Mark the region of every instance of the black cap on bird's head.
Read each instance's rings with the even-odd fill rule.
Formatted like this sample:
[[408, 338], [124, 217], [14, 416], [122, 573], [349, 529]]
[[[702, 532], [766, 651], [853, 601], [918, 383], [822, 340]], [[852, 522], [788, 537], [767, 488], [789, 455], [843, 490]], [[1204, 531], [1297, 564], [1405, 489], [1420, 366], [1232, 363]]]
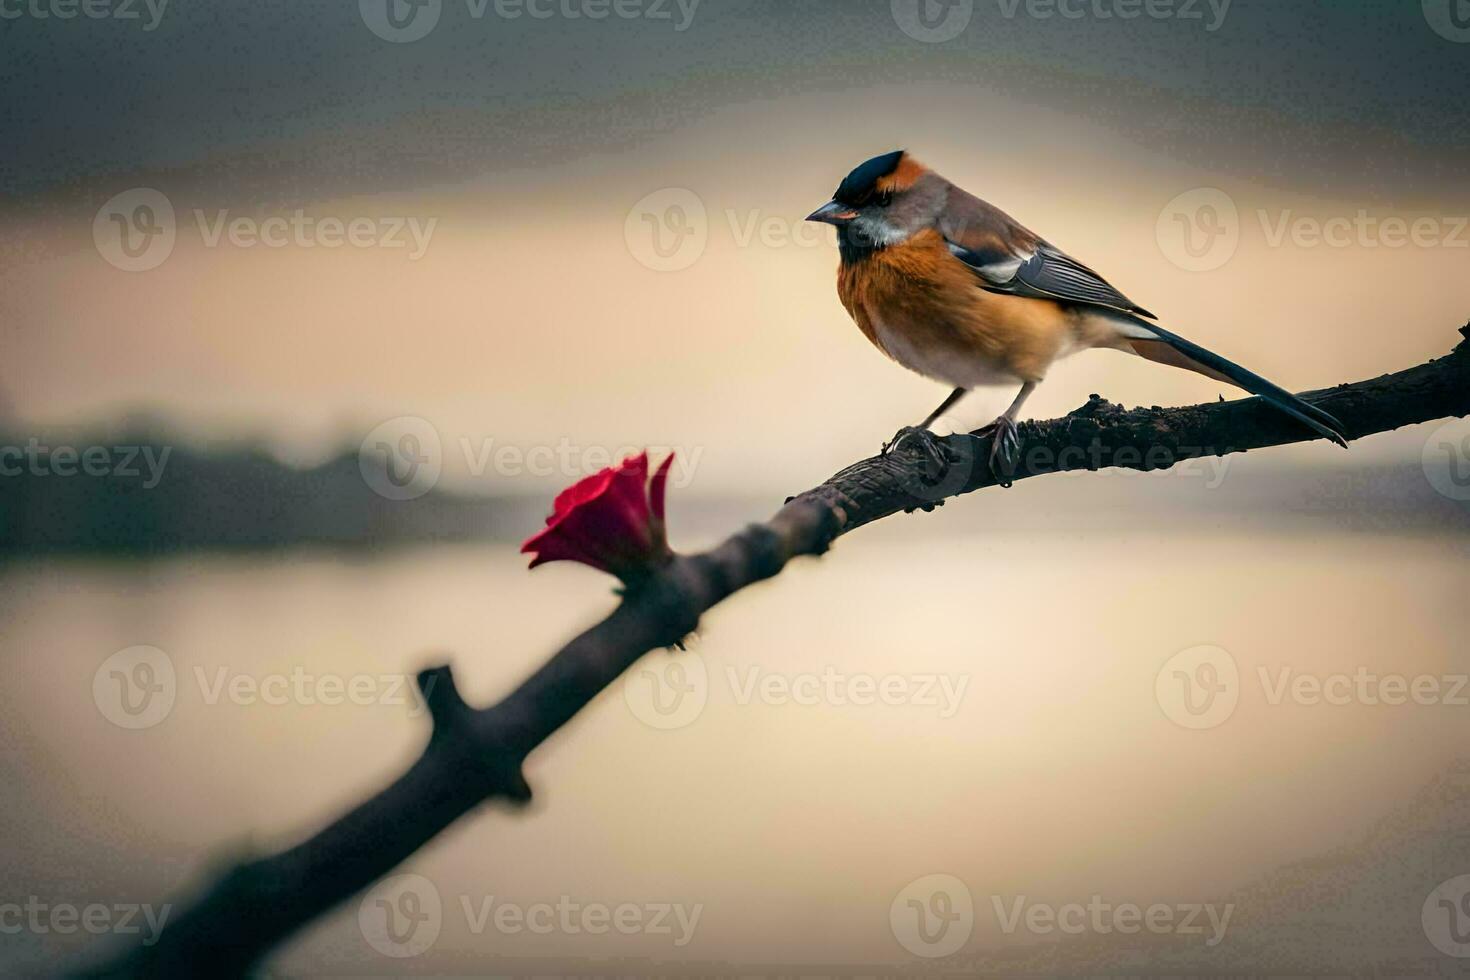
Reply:
[[835, 200], [845, 204], [856, 205], [864, 203], [874, 191], [879, 180], [894, 173], [905, 154], [905, 150], [898, 150], [871, 158], [853, 169], [842, 181], [833, 196]]
[[839, 225], [855, 218], [859, 210], [882, 196], [879, 190], [879, 182], [895, 174], [904, 158], [906, 150], [898, 150], [871, 158], [854, 168], [841, 182], [829, 203], [808, 216], [807, 220]]
[[841, 182], [830, 201], [808, 216], [806, 220], [831, 224], [836, 228], [840, 254], [844, 263], [856, 262], [883, 249], [904, 243], [933, 225], [944, 204], [947, 193], [944, 181], [905, 151], [899, 150], [871, 158], [853, 169]]

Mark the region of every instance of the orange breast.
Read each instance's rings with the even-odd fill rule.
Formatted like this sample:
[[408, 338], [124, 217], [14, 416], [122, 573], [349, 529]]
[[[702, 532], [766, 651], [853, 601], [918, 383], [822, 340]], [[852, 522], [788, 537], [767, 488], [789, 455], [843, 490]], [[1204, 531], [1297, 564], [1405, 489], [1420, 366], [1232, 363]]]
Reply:
[[952, 255], [939, 232], [930, 230], [914, 236], [903, 244], [884, 248], [839, 268], [838, 291], [842, 302], [865, 336], [887, 355], [914, 371], [959, 387], [1041, 380], [1047, 368], [1067, 347], [1073, 328], [1071, 319], [1056, 302], [995, 294], [979, 287], [975, 273]]

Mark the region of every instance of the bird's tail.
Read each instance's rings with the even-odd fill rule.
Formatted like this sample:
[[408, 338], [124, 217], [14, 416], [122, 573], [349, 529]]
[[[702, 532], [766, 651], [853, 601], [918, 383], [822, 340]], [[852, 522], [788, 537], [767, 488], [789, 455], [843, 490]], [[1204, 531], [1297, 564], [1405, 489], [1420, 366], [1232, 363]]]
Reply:
[[1347, 444], [1342, 423], [1333, 416], [1241, 366], [1153, 323], [1129, 317], [1123, 326], [1122, 346], [1147, 359], [1192, 370], [1217, 380], [1234, 385], [1262, 398], [1279, 410], [1303, 423], [1323, 437], [1345, 448]]

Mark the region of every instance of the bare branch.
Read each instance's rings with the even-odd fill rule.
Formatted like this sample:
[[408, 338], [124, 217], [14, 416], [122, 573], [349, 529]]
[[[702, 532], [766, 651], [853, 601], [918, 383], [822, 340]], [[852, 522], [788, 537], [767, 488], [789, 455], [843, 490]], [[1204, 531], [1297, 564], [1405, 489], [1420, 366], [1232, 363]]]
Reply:
[[[996, 484], [986, 465], [989, 440], [959, 434], [946, 440], [956, 459], [945, 474], [932, 481], [917, 450], [863, 460], [786, 503], [767, 523], [749, 526], [709, 552], [677, 558], [644, 587], [627, 596], [608, 617], [572, 640], [501, 703], [478, 711], [462, 701], [449, 666], [424, 671], [418, 678], [434, 727], [423, 753], [396, 781], [294, 848], [240, 865], [209, 887], [169, 923], [154, 946], [131, 949], [91, 973], [99, 976], [242, 975], [280, 942], [384, 875], [466, 813], [490, 799], [522, 804], [531, 797], [521, 769], [526, 757], [646, 652], [675, 644], [695, 628], [702, 613], [751, 583], [775, 576], [795, 556], [822, 554], [843, 533], [901, 511], [932, 508], [946, 499]], [[1062, 419], [1023, 425], [1018, 480], [1050, 473], [1115, 466], [1147, 470], [1167, 468], [1188, 459], [1304, 441], [1316, 436], [1256, 399], [1169, 409], [1125, 410], [1097, 397]], [[1450, 355], [1407, 370], [1305, 396], [1340, 419], [1353, 438], [1441, 418], [1470, 415], [1470, 330]]]

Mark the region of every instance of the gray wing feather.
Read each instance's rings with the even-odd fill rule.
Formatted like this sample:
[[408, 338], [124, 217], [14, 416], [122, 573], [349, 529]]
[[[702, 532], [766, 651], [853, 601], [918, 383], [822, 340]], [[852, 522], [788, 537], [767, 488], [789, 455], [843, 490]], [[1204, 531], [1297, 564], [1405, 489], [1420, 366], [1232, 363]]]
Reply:
[[1154, 315], [1131, 301], [1093, 270], [1045, 241], [1040, 241], [1029, 255], [1001, 254], [964, 248], [951, 242], [949, 247], [953, 254], [972, 268], [982, 280], [986, 288], [996, 292], [1102, 307], [1154, 319]]

